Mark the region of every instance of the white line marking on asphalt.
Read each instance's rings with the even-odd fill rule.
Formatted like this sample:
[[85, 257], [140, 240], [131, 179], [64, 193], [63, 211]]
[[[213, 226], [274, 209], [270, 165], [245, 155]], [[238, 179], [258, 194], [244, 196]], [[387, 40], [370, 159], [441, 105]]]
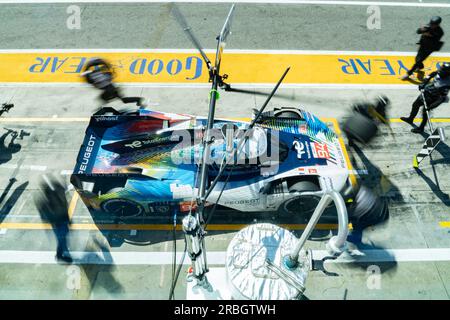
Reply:
[[35, 171], [45, 171], [47, 168], [47, 166], [29, 165], [20, 165], [20, 166], [16, 164], [2, 164], [1, 166], [0, 164], [0, 169], [18, 169], [16, 168], [25, 169], [29, 169]]
[[[364, 89], [391, 90], [413, 90], [417, 91], [417, 85], [411, 84], [332, 84], [310, 83], [296, 83], [292, 84], [282, 84], [280, 89], [296, 89], [309, 88], [332, 89], [343, 89], [347, 90]], [[198, 83], [194, 84], [186, 83], [117, 83], [122, 87], [160, 88], [193, 89], [210, 89], [211, 85], [207, 83]], [[80, 83], [45, 82], [35, 82], [31, 83], [19, 82], [0, 82], [0, 87], [65, 87], [91, 87], [91, 85]], [[273, 83], [240, 83], [238, 84], [233, 84], [233, 88], [266, 89], [273, 89]]]
[[[28, 218], [40, 218], [41, 216], [37, 213], [33, 215], [29, 214], [21, 214], [18, 212], [12, 215], [6, 214], [0, 214], [0, 217], [4, 217], [8, 219], [6, 221], [2, 221], [3, 223], [7, 223], [14, 222], [21, 219]], [[27, 220], [26, 219], [25, 223], [29, 223], [31, 221]], [[38, 221], [38, 223], [41, 223], [43, 221]], [[6, 229], [8, 229], [7, 227]]]
[[28, 201], [31, 195], [30, 193], [27, 193], [25, 197], [25, 200], [24, 198], [16, 211], [17, 212], [13, 215], [10, 216], [15, 216], [20, 215], [20, 213], [23, 209], [26, 203], [28, 203]]
[[[261, 49], [226, 49], [223, 53], [249, 54], [253, 54], [298, 55], [342, 55], [385, 56], [416, 56], [417, 52], [415, 51], [368, 51], [324, 50], [283, 50]], [[100, 49], [80, 48], [56, 49], [49, 48], [47, 49], [0, 49], [0, 54], [5, 53], [5, 54], [18, 53], [22, 54], [31, 53], [47, 53], [51, 54], [58, 53], [189, 53], [197, 54], [199, 52], [195, 49], [180, 49], [174, 48], [170, 49], [122, 48], [98, 48]], [[430, 56], [442, 57], [446, 57], [450, 56], [450, 52], [435, 52]], [[203, 49], [207, 53], [215, 54], [216, 49]]]
[[376, 5], [378, 6], [419, 7], [450, 8], [450, 4], [443, 3], [421, 2], [413, 2], [371, 1], [359, 1], [337, 0], [259, 0], [236, 0], [232, 1], [228, 0], [0, 0], [0, 4], [28, 4], [61, 3], [65, 4], [80, 3], [166, 3], [170, 2], [185, 3], [236, 3], [259, 4], [292, 4], [315, 5], [340, 5], [367, 6]]
[[[392, 249], [380, 250], [382, 249], [360, 251], [356, 249], [350, 253], [346, 253], [337, 259], [328, 261], [328, 263], [379, 262], [423, 262], [450, 261], [450, 248], [428, 248], [426, 249]], [[97, 252], [71, 252], [75, 264], [105, 264], [128, 265], [172, 265], [173, 252], [111, 252], [107, 253]], [[39, 264], [55, 264], [54, 255], [54, 251], [26, 251], [0, 250], [0, 263]], [[207, 260], [210, 265], [225, 265], [226, 251], [209, 251], [207, 254]], [[325, 250], [313, 250], [313, 258], [317, 260], [330, 256]], [[191, 263], [189, 258], [185, 258], [184, 264], [188, 265]], [[177, 262], [181, 258], [182, 252], [177, 252]]]
[[[164, 283], [165, 270], [164, 266], [161, 266], [160, 278], [159, 287], [162, 288]], [[169, 242], [165, 242], [164, 249], [166, 251], [168, 250], [168, 246]]]

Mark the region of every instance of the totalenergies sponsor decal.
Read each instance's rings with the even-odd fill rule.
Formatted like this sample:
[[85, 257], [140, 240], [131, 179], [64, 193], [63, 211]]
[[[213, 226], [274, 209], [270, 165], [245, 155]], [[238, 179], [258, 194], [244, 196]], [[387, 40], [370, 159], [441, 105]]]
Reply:
[[[306, 83], [331, 84], [406, 84], [399, 79], [414, 62], [414, 54], [406, 55], [350, 53], [301, 53], [297, 52], [271, 53], [266, 51], [256, 52], [225, 52], [221, 67], [221, 72], [228, 75], [228, 83], [276, 83], [281, 73], [289, 65], [291, 69], [283, 83], [300, 84]], [[86, 63], [91, 59], [100, 57], [110, 62], [115, 70], [117, 82], [173, 83], [208, 83], [208, 73], [200, 56], [192, 51], [156, 52], [93, 52], [85, 53], [65, 51], [42, 53], [20, 51], [8, 53], [0, 53], [0, 82], [82, 82], [80, 75]], [[435, 69], [444, 61], [450, 61], [450, 53], [428, 58], [425, 63], [425, 69], [428, 73]], [[209, 58], [213, 60], [213, 54], [209, 52]]]
[[306, 141], [294, 140], [293, 145], [294, 148], [297, 152], [297, 158], [301, 160], [309, 159], [313, 158], [322, 159], [330, 159], [330, 154], [328, 148], [328, 146], [324, 143], [312, 142]]

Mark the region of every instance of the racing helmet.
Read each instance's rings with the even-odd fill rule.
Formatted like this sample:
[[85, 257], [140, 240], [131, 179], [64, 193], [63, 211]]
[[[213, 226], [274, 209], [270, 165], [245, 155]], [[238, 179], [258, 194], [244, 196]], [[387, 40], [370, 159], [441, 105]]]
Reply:
[[390, 101], [387, 97], [383, 95], [379, 95], [377, 98], [376, 104], [375, 107], [377, 111], [378, 112], [383, 111], [390, 105]]
[[445, 62], [441, 64], [439, 68], [438, 73], [439, 74], [441, 78], [445, 78], [449, 76], [450, 76], [450, 62]]
[[441, 23], [442, 19], [440, 16], [433, 16], [430, 20], [430, 25], [439, 25]]
[[81, 75], [84, 76], [86, 81], [91, 84], [98, 88], [103, 88], [111, 83], [113, 78], [113, 71], [112, 67], [109, 63], [104, 60], [99, 58], [96, 58], [89, 61], [85, 66], [84, 71]]

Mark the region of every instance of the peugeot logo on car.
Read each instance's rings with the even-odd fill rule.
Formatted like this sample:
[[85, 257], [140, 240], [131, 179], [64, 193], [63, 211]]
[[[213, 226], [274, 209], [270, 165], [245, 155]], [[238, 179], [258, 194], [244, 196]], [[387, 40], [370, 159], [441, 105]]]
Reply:
[[95, 144], [96, 137], [93, 135], [91, 135], [87, 144], [87, 146], [83, 155], [83, 156], [79, 169], [78, 174], [81, 174], [85, 172], [87, 168], [88, 163], [91, 156], [92, 155], [93, 147]]

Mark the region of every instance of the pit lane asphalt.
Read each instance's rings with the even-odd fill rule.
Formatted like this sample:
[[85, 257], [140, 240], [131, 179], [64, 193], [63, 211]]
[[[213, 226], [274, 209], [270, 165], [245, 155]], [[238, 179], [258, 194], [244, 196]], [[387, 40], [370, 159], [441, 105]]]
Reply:
[[[39, 223], [40, 219], [31, 199], [38, 175], [44, 172], [60, 172], [72, 169], [87, 124], [85, 120], [98, 105], [97, 92], [87, 87], [19, 87], [0, 87], [1, 101], [13, 101], [17, 106], [0, 119], [1, 127], [26, 130], [30, 135], [16, 141], [22, 148], [6, 162], [0, 164], [0, 181], [3, 195], [1, 220], [5, 223]], [[373, 170], [373, 179], [379, 176], [378, 167], [385, 175], [383, 186], [393, 185], [389, 222], [364, 231], [364, 248], [404, 249], [419, 248], [449, 248], [449, 229], [441, 227], [440, 222], [450, 220], [448, 211], [450, 186], [448, 171], [450, 152], [445, 147], [433, 155], [434, 166], [427, 159], [423, 165], [423, 176], [418, 176], [412, 169], [412, 155], [420, 149], [423, 138], [409, 132], [410, 126], [396, 121], [392, 125], [396, 140], [385, 128], [371, 146], [364, 150], [368, 160], [363, 168]], [[412, 31], [407, 42], [397, 41], [397, 34], [405, 32], [397, 26], [407, 23], [416, 28], [415, 20], [435, 14], [424, 9], [391, 9], [401, 15], [406, 11], [417, 19], [387, 20], [380, 31], [365, 31], [366, 8], [341, 9], [344, 14], [338, 9], [325, 6], [292, 6], [254, 5], [256, 13], [251, 5], [239, 5], [231, 48], [362, 50], [413, 50], [416, 37]], [[165, 36], [175, 25], [168, 21], [167, 30], [158, 23], [159, 31], [147, 20], [156, 9], [163, 10], [165, 5], [79, 5], [89, 9], [85, 27], [75, 36], [57, 25], [66, 21], [65, 6], [43, 5], [6, 5], [0, 14], [29, 17], [23, 21], [2, 19], [2, 48], [64, 48], [115, 47], [190, 48], [183, 35]], [[169, 293], [170, 265], [82, 265], [79, 270], [47, 263], [10, 263], [4, 260], [0, 266], [0, 298], [60, 298], [64, 299], [105, 298], [136, 298], [165, 299]], [[428, 298], [447, 299], [450, 288], [450, 270], [446, 261], [330, 264], [326, 270], [338, 273], [339, 277], [330, 277], [319, 271], [311, 273], [306, 293], [310, 299], [383, 299]], [[321, 117], [342, 118], [352, 101], [374, 97], [382, 91], [393, 100], [391, 116], [395, 118], [407, 114], [417, 92], [415, 88], [385, 90], [351, 89], [323, 89], [280, 89], [294, 100], [275, 98], [270, 105], [301, 105]], [[118, 231], [76, 230], [71, 233], [70, 247], [77, 251], [132, 252], [172, 252], [171, 231]], [[208, 89], [152, 88], [128, 87], [125, 92], [130, 95], [142, 95], [148, 98], [149, 108], [166, 111], [199, 114], [206, 114]], [[55, 242], [51, 231], [40, 228], [34, 230], [5, 228], [0, 231], [0, 249], [16, 251], [23, 255], [54, 250]], [[203, 16], [214, 13], [209, 5], [179, 6], [191, 13], [190, 19], [207, 47], [214, 47], [213, 42], [209, 42], [211, 26], [220, 25], [229, 5], [220, 5], [215, 15], [202, 22]], [[217, 116], [249, 117], [252, 108], [262, 104], [264, 97], [223, 93], [217, 109]], [[321, 31], [303, 31], [301, 21], [317, 21], [311, 17], [330, 16], [331, 11], [340, 17], [329, 21], [334, 30], [346, 30], [343, 35]], [[207, 239], [207, 248], [211, 251], [225, 251], [234, 231], [211, 232]], [[370, 290], [367, 286], [367, 265], [378, 265], [382, 273], [380, 290]], [[79, 200], [73, 214], [74, 223], [92, 223], [90, 216]], [[264, 36], [251, 27], [250, 19], [267, 22]], [[79, 271], [81, 275], [80, 289], [68, 285], [69, 275]], [[176, 292], [177, 298], [183, 298], [187, 292], [182, 272]], [[448, 103], [435, 110], [435, 117], [448, 118]], [[95, 25], [102, 31], [108, 26], [114, 28], [106, 39], [91, 29]], [[107, 16], [122, 19], [125, 23], [119, 27], [108, 25]], [[308, 241], [307, 248], [325, 249], [325, 242]], [[362, 19], [360, 27], [344, 29], [342, 25]], [[281, 26], [274, 23], [281, 17], [293, 24], [285, 23]], [[126, 41], [122, 31], [134, 32]], [[348, 41], [348, 45], [334, 39], [342, 37]], [[395, 31], [387, 32], [389, 24], [395, 25]], [[179, 240], [176, 247], [181, 251], [184, 243]], [[450, 130], [449, 122], [438, 124]], [[356, 18], [351, 12], [362, 14], [364, 18]], [[160, 36], [149, 36], [142, 28]], [[153, 21], [164, 21], [155, 15]], [[280, 37], [289, 31], [281, 43]], [[12, 178], [17, 180], [8, 188]], [[249, 223], [250, 217], [241, 221]], [[131, 243], [121, 243], [124, 238]], [[377, 32], [383, 33], [378, 40]], [[307, 15], [300, 12], [309, 10]]]
[[[426, 24], [431, 16], [439, 14], [444, 19], [442, 26], [446, 34], [450, 35], [450, 11], [446, 8], [390, 7], [380, 6], [381, 14], [381, 29], [368, 30], [367, 25], [368, 16], [367, 6], [321, 5], [253, 4], [238, 3], [233, 24], [232, 37], [227, 45], [231, 49], [265, 49], [332, 50], [395, 51], [415, 51], [418, 38], [415, 32], [420, 25]], [[81, 30], [70, 30], [65, 26], [69, 15], [65, 12], [72, 3], [64, 4], [3, 4], [0, 13], [0, 49], [76, 48], [193, 48], [190, 43], [170, 14], [170, 5], [166, 3], [75, 3], [81, 9]], [[194, 4], [179, 3], [178, 5], [187, 18], [200, 41], [205, 48], [216, 48], [215, 38], [230, 7], [228, 3], [216, 3]], [[449, 51], [447, 43], [442, 50]]]
[[[2, 231], [0, 246], [1, 250], [14, 250], [26, 256], [26, 252], [45, 252], [53, 250], [55, 245], [51, 230], [38, 226], [35, 230], [21, 229], [27, 223], [41, 223], [31, 196], [36, 189], [36, 178], [44, 172], [67, 173], [63, 176], [68, 181], [67, 171], [73, 167], [89, 116], [96, 107], [92, 107], [98, 94], [94, 89], [81, 87], [63, 88], [46, 87], [34, 88], [16, 88], [12, 91], [8, 88], [1, 88], [2, 97], [13, 100], [17, 107], [0, 119], [2, 127], [30, 132], [30, 136], [17, 141], [23, 148], [0, 166], [0, 180], [5, 196], [2, 205], [2, 219], [5, 227]], [[395, 139], [386, 128], [372, 145], [364, 150], [367, 160], [357, 168], [370, 171], [369, 177], [391, 191], [390, 219], [387, 224], [376, 226], [365, 231], [363, 241], [368, 248], [404, 249], [429, 248], [445, 248], [449, 246], [448, 229], [441, 226], [440, 222], [449, 220], [448, 213], [450, 182], [447, 176], [449, 151], [445, 148], [433, 155], [434, 167], [426, 160], [423, 164], [423, 177], [418, 176], [411, 168], [412, 154], [420, 149], [423, 138], [409, 132], [410, 126], [400, 122], [392, 122]], [[171, 266], [165, 265], [127, 265], [82, 265], [82, 290], [67, 289], [66, 282], [70, 268], [46, 263], [25, 264], [7, 263], [8, 258], [0, 266], [1, 298], [57, 297], [64, 298], [166, 298]], [[310, 298], [387, 298], [446, 298], [450, 276], [446, 262], [390, 262], [377, 263], [383, 272], [381, 290], [366, 290], [366, 263], [329, 265], [326, 270], [339, 273], [341, 277], [327, 277], [321, 272], [312, 272], [307, 293]], [[86, 230], [72, 230], [70, 243], [72, 251], [101, 251], [98, 243], [103, 243], [102, 249], [111, 252], [170, 252], [172, 248], [172, 232], [137, 230], [135, 236], [132, 230], [98, 231], [92, 225], [93, 221], [82, 202], [78, 202], [73, 214], [73, 222], [78, 225], [91, 224]], [[278, 98], [271, 105], [301, 105], [321, 117], [334, 116], [339, 119], [347, 112], [350, 101], [376, 97], [379, 92], [372, 90], [281, 89], [281, 92], [296, 97], [294, 101]], [[141, 94], [149, 98], [153, 109], [204, 114], [207, 90], [136, 88], [124, 88], [128, 94]], [[263, 98], [259, 96], [245, 96], [227, 93], [222, 95], [217, 108], [218, 116], [248, 117], [252, 108], [262, 103]], [[407, 112], [417, 93], [414, 89], [384, 91], [393, 100], [392, 117], [397, 118]], [[208, 251], [224, 251], [235, 231], [231, 230], [211, 231], [207, 239]], [[252, 223], [254, 216], [223, 216], [217, 215], [213, 223]], [[186, 292], [183, 275], [177, 288], [177, 297], [182, 298]], [[308, 248], [324, 249], [325, 242], [310, 241]], [[435, 112], [436, 117], [445, 117], [446, 111], [444, 105]], [[450, 131], [450, 122], [438, 123]], [[182, 251], [183, 241], [178, 239], [177, 248]], [[13, 185], [7, 188], [13, 176], [16, 180]], [[262, 222], [273, 217], [258, 217]], [[381, 178], [379, 171], [384, 172], [385, 178]], [[152, 223], [146, 220], [137, 223]], [[14, 166], [20, 167], [16, 172]]]

